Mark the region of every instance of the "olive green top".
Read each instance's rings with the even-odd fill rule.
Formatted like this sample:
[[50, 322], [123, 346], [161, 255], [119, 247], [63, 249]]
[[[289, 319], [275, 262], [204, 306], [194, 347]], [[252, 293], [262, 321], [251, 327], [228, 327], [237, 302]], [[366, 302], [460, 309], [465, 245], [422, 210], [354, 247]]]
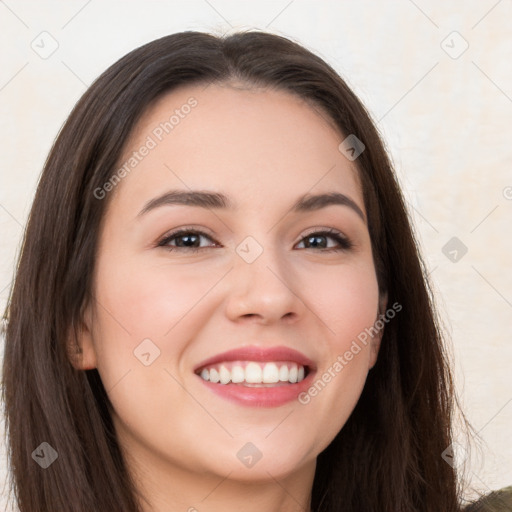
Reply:
[[508, 486], [497, 491], [494, 491], [486, 495], [476, 502], [468, 506], [464, 509], [464, 512], [512, 512], [512, 486]]

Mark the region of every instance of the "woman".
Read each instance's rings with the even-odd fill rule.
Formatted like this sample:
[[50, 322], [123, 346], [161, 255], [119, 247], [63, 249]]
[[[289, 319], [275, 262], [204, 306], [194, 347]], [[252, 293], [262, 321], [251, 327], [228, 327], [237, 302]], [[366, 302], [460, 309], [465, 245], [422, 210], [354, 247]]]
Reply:
[[249, 31], [221, 38], [195, 31], [161, 38], [129, 53], [100, 76], [74, 108], [48, 156], [33, 205], [8, 310], [3, 386], [14, 489], [19, 511], [215, 511], [219, 510], [316, 511], [459, 511], [461, 498], [454, 465], [443, 455], [450, 452], [454, 391], [431, 294], [400, 191], [381, 140], [364, 107], [334, 70], [318, 57], [287, 38]]

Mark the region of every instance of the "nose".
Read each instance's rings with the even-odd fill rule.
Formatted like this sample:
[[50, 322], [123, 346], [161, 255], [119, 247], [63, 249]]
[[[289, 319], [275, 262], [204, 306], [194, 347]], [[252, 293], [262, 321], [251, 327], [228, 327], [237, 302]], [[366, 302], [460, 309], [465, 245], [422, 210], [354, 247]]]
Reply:
[[306, 308], [298, 286], [300, 281], [282, 254], [278, 254], [277, 249], [265, 248], [257, 259], [250, 263], [235, 253], [234, 269], [229, 273], [226, 294], [226, 317], [235, 322], [239, 322], [241, 319], [265, 325], [282, 321], [288, 323], [296, 321], [302, 316]]

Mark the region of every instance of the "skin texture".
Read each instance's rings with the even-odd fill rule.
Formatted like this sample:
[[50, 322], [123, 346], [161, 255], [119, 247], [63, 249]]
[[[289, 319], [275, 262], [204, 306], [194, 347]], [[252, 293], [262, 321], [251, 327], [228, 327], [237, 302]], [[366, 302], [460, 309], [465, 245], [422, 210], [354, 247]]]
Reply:
[[[362, 331], [375, 323], [379, 309], [379, 294], [367, 224], [348, 206], [332, 205], [314, 212], [290, 213], [291, 205], [304, 193], [339, 192], [348, 196], [366, 213], [355, 166], [337, 148], [344, 138], [320, 113], [300, 99], [285, 92], [253, 89], [232, 84], [189, 87], [171, 92], [156, 102], [140, 121], [125, 148], [122, 164], [152, 136], [158, 143], [114, 189], [100, 234], [94, 279], [94, 300], [87, 307], [80, 339], [82, 359], [73, 363], [80, 369], [97, 368], [115, 410], [113, 420], [129, 468], [156, 512], [163, 511], [280, 510], [308, 510], [317, 455], [329, 444], [348, 419], [362, 391], [369, 369], [375, 364], [382, 332], [376, 336], [305, 406], [296, 400], [277, 407], [250, 407], [231, 402], [211, 392], [192, 369], [203, 360], [221, 352], [247, 345], [266, 347], [281, 345], [299, 350], [316, 363], [318, 376], [328, 369]], [[238, 204], [238, 210], [212, 210], [183, 205], [166, 205], [136, 217], [148, 201], [171, 189], [221, 191]], [[163, 237], [180, 226], [205, 230], [211, 238], [200, 237], [201, 251], [156, 246]], [[328, 252], [339, 244], [329, 237], [320, 240], [325, 246], [306, 248], [305, 236], [332, 227], [353, 241], [353, 249]], [[152, 131], [192, 96], [198, 104], [159, 142]], [[234, 250], [249, 235], [264, 249], [256, 260], [249, 264]], [[151, 339], [161, 354], [147, 367], [133, 353], [144, 339]], [[263, 456], [253, 467], [245, 467], [236, 454], [248, 441], [257, 447]], [[380, 310], [385, 309], [385, 297], [380, 297]]]

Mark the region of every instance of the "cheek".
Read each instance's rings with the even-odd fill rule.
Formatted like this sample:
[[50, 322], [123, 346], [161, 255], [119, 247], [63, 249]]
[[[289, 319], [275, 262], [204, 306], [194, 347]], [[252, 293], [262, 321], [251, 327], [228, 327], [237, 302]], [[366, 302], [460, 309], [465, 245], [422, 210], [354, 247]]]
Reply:
[[374, 270], [371, 265], [357, 265], [341, 267], [335, 270], [319, 272], [315, 275], [314, 286], [308, 285], [311, 301], [325, 328], [326, 339], [330, 349], [329, 352], [345, 350], [350, 346], [351, 341], [376, 322], [378, 311], [378, 286]]
[[322, 429], [315, 434], [318, 444], [325, 448], [347, 421], [361, 395], [368, 373], [372, 339], [368, 333], [377, 320], [378, 308], [378, 284], [372, 267], [363, 266], [342, 268], [323, 276], [318, 275], [315, 281], [317, 287], [311, 289], [316, 312], [320, 315], [323, 327], [323, 335], [316, 341], [323, 344], [322, 358], [318, 365], [317, 372], [310, 388], [298, 400], [311, 416], [322, 421]]
[[115, 263], [118, 258], [105, 258], [98, 265], [96, 295], [97, 301], [94, 343], [97, 356], [97, 368], [115, 412], [115, 420], [120, 428], [117, 432], [129, 432], [137, 437], [141, 442], [150, 444], [152, 449], [172, 452], [179, 460], [184, 444], [175, 443], [167, 437], [171, 431], [180, 438], [194, 426], [204, 424], [201, 408], [184, 424], [172, 411], [187, 411], [191, 400], [174, 378], [181, 379], [176, 366], [199, 324], [197, 316], [200, 308], [194, 307], [218, 279], [213, 275], [200, 277], [197, 273], [179, 271], [178, 266], [172, 270], [168, 267], [145, 265], [135, 260], [124, 260], [121, 265]]
[[121, 265], [113, 265], [106, 261], [98, 275], [98, 297], [101, 297], [105, 306], [113, 315], [111, 320], [124, 327], [134, 339], [147, 337], [162, 338], [189, 314], [217, 280], [215, 272], [188, 269], [184, 270], [181, 266], [170, 267], [164, 264], [152, 265], [134, 259], [132, 264], [125, 262]]
[[117, 256], [106, 254], [98, 264], [96, 294], [98, 315], [95, 335], [99, 369], [107, 379], [114, 379], [121, 371], [140, 365], [136, 354], [150, 352], [150, 359], [158, 355], [152, 367], [175, 367], [179, 362], [190, 341], [212, 313], [207, 296], [210, 291], [225, 273], [225, 269], [216, 269], [209, 265], [169, 265], [164, 262], [152, 263], [135, 258], [122, 260]]

